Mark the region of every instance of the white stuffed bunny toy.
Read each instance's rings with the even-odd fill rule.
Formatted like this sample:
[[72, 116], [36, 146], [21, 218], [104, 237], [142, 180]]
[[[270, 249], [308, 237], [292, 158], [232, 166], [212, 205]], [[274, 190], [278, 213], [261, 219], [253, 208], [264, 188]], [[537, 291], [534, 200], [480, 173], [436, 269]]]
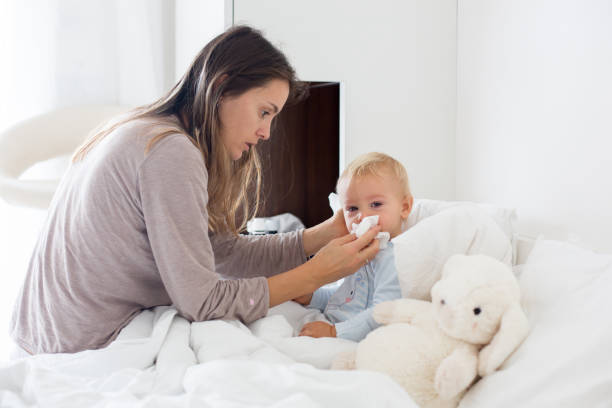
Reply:
[[349, 368], [373, 370], [388, 374], [404, 387], [418, 405], [423, 408], [456, 407], [466, 390], [476, 379], [493, 373], [523, 341], [529, 330], [527, 319], [520, 305], [520, 292], [518, 283], [510, 267], [490, 257], [482, 255], [454, 255], [445, 263], [441, 278], [431, 289], [432, 302], [413, 299], [403, 299], [381, 303], [374, 308], [373, 316], [376, 321], [385, 325], [373, 331], [359, 343], [355, 352], [338, 356], [331, 368]]

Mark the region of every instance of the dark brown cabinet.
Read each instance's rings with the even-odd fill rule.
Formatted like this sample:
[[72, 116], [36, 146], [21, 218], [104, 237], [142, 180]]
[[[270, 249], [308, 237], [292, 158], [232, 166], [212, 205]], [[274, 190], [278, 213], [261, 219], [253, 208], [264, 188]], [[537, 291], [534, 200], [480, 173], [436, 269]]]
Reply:
[[269, 140], [258, 145], [263, 165], [263, 185], [262, 194], [263, 204], [257, 216], [266, 217], [288, 212], [298, 216], [307, 227], [315, 225], [333, 215], [328, 203], [328, 194], [335, 190], [336, 181], [339, 175], [339, 133], [340, 83], [312, 82], [308, 98], [295, 105], [286, 107], [277, 117]]

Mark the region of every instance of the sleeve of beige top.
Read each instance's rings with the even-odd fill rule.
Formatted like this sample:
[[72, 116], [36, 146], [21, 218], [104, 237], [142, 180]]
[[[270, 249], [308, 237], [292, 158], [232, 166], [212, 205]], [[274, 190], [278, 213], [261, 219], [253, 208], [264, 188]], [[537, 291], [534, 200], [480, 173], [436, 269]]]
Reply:
[[199, 321], [221, 318], [238, 318], [248, 323], [265, 315], [269, 306], [269, 291], [266, 279], [262, 277], [246, 279], [221, 280], [215, 269], [215, 257], [208, 234], [207, 193], [207, 172], [200, 151], [183, 135], [170, 135], [156, 143], [139, 169], [138, 178], [142, 211], [153, 256], [161, 278], [170, 298], [181, 314], [191, 321]]
[[294, 268], [304, 263], [307, 258], [303, 248], [302, 239], [303, 230], [285, 233], [265, 235], [243, 235], [235, 236], [227, 234], [219, 234], [211, 235], [211, 240], [215, 253], [217, 271], [222, 275], [235, 278], [241, 278], [261, 276], [269, 277]]

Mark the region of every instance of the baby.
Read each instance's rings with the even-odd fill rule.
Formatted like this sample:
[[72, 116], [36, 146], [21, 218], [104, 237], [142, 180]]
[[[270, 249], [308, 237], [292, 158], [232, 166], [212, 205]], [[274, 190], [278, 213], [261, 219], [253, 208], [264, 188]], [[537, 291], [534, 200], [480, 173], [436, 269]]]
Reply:
[[[331, 323], [317, 321], [304, 324], [299, 335], [315, 337], [337, 337], [356, 341], [360, 341], [371, 331], [379, 326], [372, 317], [372, 308], [380, 302], [402, 298], [393, 253], [393, 245], [390, 241], [374, 258], [355, 273], [345, 278], [342, 284], [336, 288], [323, 287], [311, 294], [295, 299], [298, 303], [320, 310]], [[378, 153], [369, 153], [359, 157], [349, 164], [340, 177], [336, 187], [344, 213], [344, 217], [348, 230], [353, 230], [353, 224], [360, 224], [365, 217], [377, 216], [382, 231], [388, 233], [391, 239], [402, 232], [402, 224], [407, 218], [412, 208], [413, 198], [410, 192], [407, 174], [401, 163], [386, 154]]]

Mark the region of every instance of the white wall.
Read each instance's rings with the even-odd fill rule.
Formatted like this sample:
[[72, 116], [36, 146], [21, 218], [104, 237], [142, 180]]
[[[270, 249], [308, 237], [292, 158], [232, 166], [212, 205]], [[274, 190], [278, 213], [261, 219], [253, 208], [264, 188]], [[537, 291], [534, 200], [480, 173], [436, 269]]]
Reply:
[[0, 5], [0, 78], [0, 130], [4, 130], [20, 120], [61, 107], [84, 104], [113, 104], [131, 106], [149, 103], [167, 91], [174, 81], [174, 0], [52, 0], [1, 0]]
[[541, 234], [554, 239], [575, 239], [595, 249], [612, 251], [612, 154], [612, 2], [608, 0], [459, 0], [458, 19], [458, 100], [456, 149], [457, 153], [457, 198], [490, 202], [518, 208], [520, 231], [531, 236]]
[[175, 0], [175, 80], [179, 80], [186, 71], [196, 54], [211, 40], [216, 36], [224, 31], [225, 27], [231, 23], [231, 8], [226, 10], [226, 0]]
[[450, 200], [454, 195], [454, 150], [456, 84], [456, 0], [365, 1], [345, 0], [312, 0], [307, 2], [295, 0], [234, 0], [234, 22], [250, 24], [263, 30], [266, 37], [285, 52], [302, 80], [317, 81], [338, 81], [343, 84], [345, 117], [340, 120], [346, 142], [341, 147], [341, 167], [360, 154], [375, 150], [388, 153], [399, 159], [406, 167], [410, 175], [415, 196]]

